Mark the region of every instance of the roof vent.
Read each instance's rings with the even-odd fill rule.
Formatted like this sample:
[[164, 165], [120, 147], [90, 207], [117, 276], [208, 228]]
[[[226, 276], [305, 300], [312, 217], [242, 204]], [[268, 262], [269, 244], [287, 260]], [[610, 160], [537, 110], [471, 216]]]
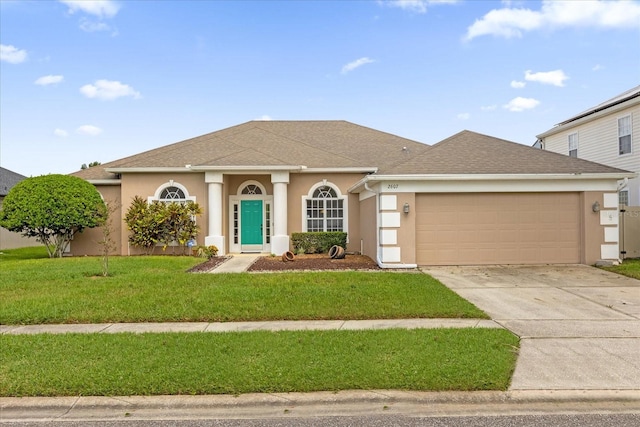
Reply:
[[403, 152], [408, 153], [409, 150], [408, 149], [405, 145], [402, 149]]

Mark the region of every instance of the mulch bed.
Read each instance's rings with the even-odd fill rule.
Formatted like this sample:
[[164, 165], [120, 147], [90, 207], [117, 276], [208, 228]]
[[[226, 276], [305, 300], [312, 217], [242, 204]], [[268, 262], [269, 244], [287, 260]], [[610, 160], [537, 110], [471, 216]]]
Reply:
[[281, 256], [266, 256], [258, 258], [256, 262], [249, 267], [248, 271], [252, 272], [263, 271], [278, 271], [323, 270], [380, 270], [379, 266], [368, 256], [360, 255], [347, 255], [342, 259], [332, 259], [326, 254], [306, 254], [296, 256], [294, 260], [287, 262], [283, 261]]
[[206, 261], [191, 268], [186, 272], [194, 273], [198, 273], [207, 272], [213, 269], [227, 260], [231, 258], [230, 256], [216, 256]]
[[[281, 256], [263, 256], [257, 259], [255, 263], [250, 266], [248, 270], [250, 272], [287, 271], [349, 270], [380, 270], [380, 268], [372, 259], [367, 256], [361, 255], [347, 255], [342, 259], [332, 259], [326, 254], [306, 254], [295, 256], [295, 260], [287, 262], [283, 261]], [[212, 258], [191, 268], [188, 272], [200, 273], [209, 271], [226, 261], [231, 256], [221, 256]]]

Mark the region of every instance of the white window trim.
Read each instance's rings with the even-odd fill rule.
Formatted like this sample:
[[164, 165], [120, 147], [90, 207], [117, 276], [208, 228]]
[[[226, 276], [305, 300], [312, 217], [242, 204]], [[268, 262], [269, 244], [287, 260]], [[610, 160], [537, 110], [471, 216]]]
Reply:
[[[161, 201], [160, 196], [164, 190], [168, 187], [176, 187], [183, 191], [185, 195], [185, 201], [191, 201], [196, 202], [196, 196], [190, 196], [187, 188], [183, 185], [172, 180], [171, 180], [157, 187], [154, 196], [150, 196], [146, 199], [148, 203], [152, 203], [154, 201]], [[179, 246], [179, 244], [174, 241], [168, 246]], [[162, 246], [162, 243], [157, 243], [156, 246]], [[193, 217], [194, 222], [197, 217]]]
[[[621, 206], [628, 206], [629, 204], [629, 191], [627, 190], [621, 190], [619, 191], [618, 200], [618, 204]], [[622, 198], [626, 199], [626, 203], [622, 203]], [[624, 194], [625, 196], [623, 197], [622, 195]]]
[[303, 232], [308, 232], [307, 221], [307, 215], [306, 200], [312, 198], [315, 191], [320, 187], [325, 186], [329, 186], [335, 191], [337, 196], [336, 198], [343, 201], [343, 229], [342, 231], [347, 233], [347, 243], [349, 240], [348, 215], [348, 197], [342, 194], [338, 186], [333, 183], [326, 180], [323, 180], [312, 185], [307, 195], [302, 196], [301, 208], [302, 228]]
[[[270, 252], [271, 248], [271, 243], [266, 242], [273, 237], [272, 235], [267, 239], [267, 229], [273, 233], [273, 195], [269, 195], [264, 185], [258, 181], [254, 180], [246, 180], [239, 185], [235, 195], [229, 195], [228, 215], [229, 220], [228, 224], [229, 246], [230, 253], [238, 253], [242, 252], [242, 247], [239, 240], [237, 244], [234, 241], [234, 208], [236, 205], [239, 212], [240, 206], [242, 200], [263, 200], [263, 220], [264, 224], [263, 239], [263, 252]], [[242, 194], [243, 189], [249, 185], [256, 185], [262, 192], [262, 194]], [[266, 205], [270, 205], [270, 213], [271, 217], [268, 225], [266, 219]], [[239, 222], [238, 226], [240, 227], [241, 221], [241, 217], [239, 217]]]
[[[571, 156], [571, 153], [574, 149], [576, 153], [576, 158], [578, 157], [579, 143], [579, 139], [578, 132], [573, 132], [573, 133], [567, 135], [568, 151], [568, 155]], [[573, 149], [572, 147], [572, 137], [575, 137], [574, 143], [575, 145]]]
[[172, 180], [171, 180], [163, 184], [158, 187], [154, 195], [155, 196], [149, 196], [147, 200], [149, 204], [154, 201], [159, 201], [162, 191], [168, 187], [176, 187], [183, 191], [186, 200], [196, 202], [196, 196], [190, 196], [187, 188], [183, 185]]
[[249, 185], [254, 185], [261, 189], [262, 194], [256, 195], [253, 196], [267, 197], [267, 193], [266, 189], [263, 184], [262, 185], [259, 181], [253, 180], [248, 180], [246, 181], [245, 181], [238, 187], [236, 195], [239, 196], [251, 196], [246, 194], [242, 194], [242, 191]]
[[[616, 121], [617, 139], [617, 145], [616, 149], [617, 149], [618, 156], [625, 156], [633, 154], [633, 117], [632, 113], [617, 117]], [[620, 137], [621, 137], [620, 133], [619, 120], [629, 117], [629, 122], [630, 134], [629, 132], [630, 140], [630, 152], [622, 154], [620, 152]]]

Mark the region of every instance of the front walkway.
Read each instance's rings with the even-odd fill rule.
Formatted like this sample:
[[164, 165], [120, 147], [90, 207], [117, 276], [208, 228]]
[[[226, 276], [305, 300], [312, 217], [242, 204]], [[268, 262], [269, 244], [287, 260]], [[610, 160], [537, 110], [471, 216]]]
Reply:
[[227, 260], [209, 272], [210, 273], [238, 273], [245, 272], [262, 254], [250, 253], [252, 254], [235, 254], [231, 255], [231, 258]]

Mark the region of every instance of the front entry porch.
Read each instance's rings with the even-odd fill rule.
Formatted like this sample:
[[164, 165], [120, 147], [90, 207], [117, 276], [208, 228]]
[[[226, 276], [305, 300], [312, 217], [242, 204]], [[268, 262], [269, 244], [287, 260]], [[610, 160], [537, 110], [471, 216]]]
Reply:
[[[287, 230], [287, 190], [289, 179], [289, 172], [271, 172], [272, 189], [267, 189], [262, 182], [251, 179], [234, 183], [230, 189], [234, 194], [227, 194], [227, 220], [226, 232], [223, 233], [223, 185], [230, 183], [224, 179], [226, 174], [210, 172], [206, 172], [205, 179], [209, 187], [209, 232], [205, 239], [205, 244], [215, 244], [219, 249], [219, 254], [224, 255], [228, 253], [281, 253], [289, 250], [289, 238]], [[246, 171], [243, 175], [249, 175]]]

